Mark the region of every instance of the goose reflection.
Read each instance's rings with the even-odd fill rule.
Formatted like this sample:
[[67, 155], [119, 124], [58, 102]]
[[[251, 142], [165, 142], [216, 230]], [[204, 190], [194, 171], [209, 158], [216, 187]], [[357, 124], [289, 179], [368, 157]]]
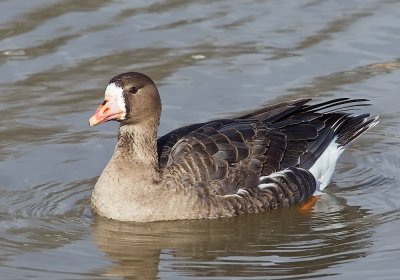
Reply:
[[145, 224], [119, 222], [96, 217], [93, 226], [94, 240], [98, 247], [113, 261], [113, 265], [108, 268], [106, 274], [110, 276], [121, 276], [125, 279], [153, 279], [164, 274], [183, 275], [187, 277], [246, 277], [269, 276], [281, 277], [308, 276], [322, 276], [327, 274], [324, 269], [365, 256], [371, 241], [372, 225], [368, 221], [367, 211], [358, 207], [347, 206], [344, 200], [331, 194], [324, 194], [311, 213], [300, 213], [296, 207], [273, 211], [267, 214], [253, 215], [227, 219], [147, 223]]

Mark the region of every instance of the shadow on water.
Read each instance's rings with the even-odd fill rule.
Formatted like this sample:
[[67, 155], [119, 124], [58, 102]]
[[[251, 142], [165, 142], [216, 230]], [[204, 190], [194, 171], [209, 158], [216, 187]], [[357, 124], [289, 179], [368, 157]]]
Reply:
[[96, 216], [92, 227], [95, 244], [114, 262], [104, 273], [109, 276], [124, 276], [124, 279], [136, 279], [140, 276], [152, 279], [159, 273], [167, 274], [176, 270], [183, 277], [274, 277], [295, 279], [316, 277], [327, 275], [321, 270], [359, 258], [366, 257], [372, 233], [372, 224], [364, 221], [368, 213], [360, 208], [346, 205], [345, 201], [332, 195], [326, 195], [318, 202], [315, 211], [306, 214], [300, 213], [296, 207], [273, 211], [267, 214], [245, 216], [236, 218], [211, 220], [164, 222], [145, 224], [117, 222]]

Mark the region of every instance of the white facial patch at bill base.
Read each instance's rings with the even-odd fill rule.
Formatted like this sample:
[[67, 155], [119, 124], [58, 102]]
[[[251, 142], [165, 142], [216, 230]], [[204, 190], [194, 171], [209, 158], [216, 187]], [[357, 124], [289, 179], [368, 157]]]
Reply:
[[115, 84], [116, 83], [110, 83], [107, 87], [105, 91], [105, 99], [108, 99], [112, 101], [113, 102], [115, 102], [119, 109], [124, 112], [123, 116], [118, 120], [124, 120], [126, 116], [126, 108], [123, 93], [123, 89]]

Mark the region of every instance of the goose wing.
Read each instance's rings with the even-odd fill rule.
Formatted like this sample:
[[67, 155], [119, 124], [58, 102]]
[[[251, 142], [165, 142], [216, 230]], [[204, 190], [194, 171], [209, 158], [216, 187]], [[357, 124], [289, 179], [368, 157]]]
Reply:
[[213, 194], [226, 196], [233, 195], [242, 195], [259, 196], [260, 190], [279, 189], [279, 185], [287, 185], [281, 190], [290, 189], [288, 185], [295, 185], [301, 181], [303, 186], [299, 186], [289, 195], [297, 197], [296, 201], [304, 199], [313, 193], [315, 189], [315, 179], [308, 170], [317, 160], [335, 137], [339, 137], [343, 146], [367, 129], [366, 122], [373, 122], [367, 115], [354, 116], [342, 110], [365, 105], [363, 100], [341, 98], [314, 105], [306, 104], [310, 99], [304, 99], [267, 106], [243, 116], [233, 119], [216, 120], [211, 122], [193, 125], [176, 130], [159, 139], [159, 145], [160, 165], [166, 177], [187, 181], [189, 185], [201, 186]]

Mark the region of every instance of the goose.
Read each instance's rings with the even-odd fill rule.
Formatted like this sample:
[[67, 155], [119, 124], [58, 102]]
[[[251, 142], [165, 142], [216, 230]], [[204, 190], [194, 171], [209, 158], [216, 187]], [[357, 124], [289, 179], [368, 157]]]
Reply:
[[161, 99], [155, 83], [146, 75], [136, 72], [128, 72], [113, 77], [106, 87], [104, 101], [89, 120], [90, 127], [112, 120], [120, 122], [117, 142], [113, 154], [94, 187], [91, 199], [92, 211], [101, 216], [120, 221], [148, 222], [187, 219], [210, 219], [262, 212], [303, 202], [324, 190], [330, 183], [337, 161], [345, 149], [362, 134], [378, 124], [378, 116], [372, 117], [368, 113], [356, 115], [349, 112], [350, 108], [369, 105], [367, 99], [338, 98], [310, 105], [311, 99], [298, 99], [268, 105], [238, 117], [213, 120], [189, 125], [176, 129], [157, 139], [157, 133], [161, 112]]

